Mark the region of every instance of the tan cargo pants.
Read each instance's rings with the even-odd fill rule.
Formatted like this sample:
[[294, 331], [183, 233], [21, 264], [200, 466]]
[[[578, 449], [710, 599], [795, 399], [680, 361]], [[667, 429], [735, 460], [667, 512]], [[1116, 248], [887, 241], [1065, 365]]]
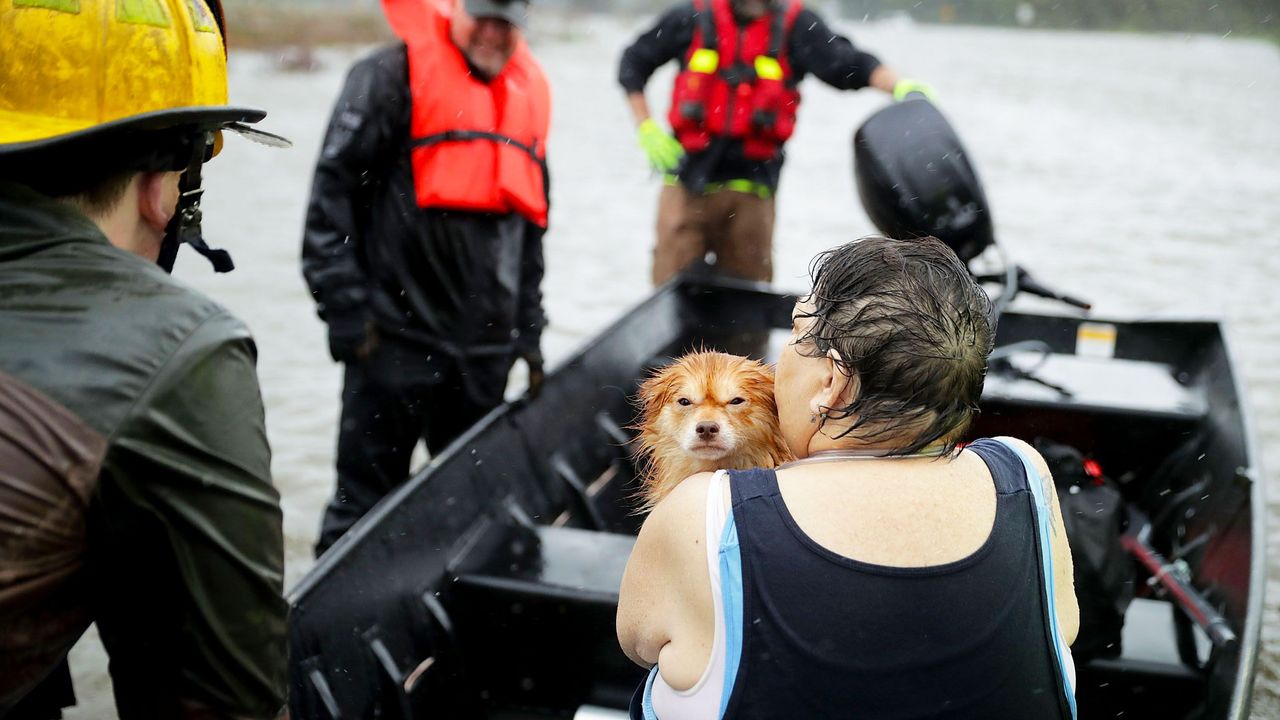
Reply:
[[715, 266], [720, 273], [737, 278], [768, 282], [772, 281], [772, 237], [775, 214], [774, 198], [724, 188], [704, 195], [690, 193], [681, 184], [665, 185], [660, 194], [657, 217], [657, 240], [654, 251], [652, 278], [654, 286], [662, 284], [690, 264], [712, 252], [716, 255]]

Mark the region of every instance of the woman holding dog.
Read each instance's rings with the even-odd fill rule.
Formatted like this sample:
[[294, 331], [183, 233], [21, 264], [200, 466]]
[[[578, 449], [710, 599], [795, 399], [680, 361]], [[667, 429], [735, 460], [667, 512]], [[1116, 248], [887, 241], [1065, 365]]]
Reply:
[[932, 238], [906, 241], [866, 238], [825, 253], [813, 262], [813, 291], [795, 305], [792, 334], [777, 363], [775, 390], [781, 430], [797, 460], [777, 468], [697, 474], [682, 483], [653, 510], [640, 533], [622, 583], [617, 622], [620, 644], [633, 661], [654, 668], [632, 702], [632, 717], [665, 720], [725, 718], [1073, 718], [1074, 672], [1068, 647], [1079, 628], [1070, 555], [1048, 468], [1032, 447], [1011, 438], [977, 440], [957, 450], [977, 410], [992, 340], [987, 298], [949, 248]]

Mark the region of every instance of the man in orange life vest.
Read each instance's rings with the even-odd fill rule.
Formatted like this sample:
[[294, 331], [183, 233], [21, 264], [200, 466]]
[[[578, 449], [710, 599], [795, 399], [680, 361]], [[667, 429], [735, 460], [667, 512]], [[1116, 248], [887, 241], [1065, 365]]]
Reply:
[[[782, 149], [794, 128], [800, 97], [796, 87], [808, 72], [837, 89], [878, 88], [900, 99], [910, 92], [932, 93], [924, 83], [902, 79], [872, 55], [855, 48], [849, 40], [831, 31], [818, 15], [797, 0], [692, 0], [672, 8], [623, 52], [618, 76], [638, 128], [638, 140], [654, 168], [667, 182], [660, 195], [652, 280], [658, 286], [690, 263], [714, 251], [718, 271], [735, 277], [764, 281], [772, 280], [772, 242], [775, 194], [784, 157]], [[678, 58], [681, 65], [668, 118], [675, 137], [667, 133], [650, 115], [643, 88], [656, 68]]]
[[520, 35], [529, 10], [527, 0], [383, 0], [384, 12], [401, 43], [377, 51], [353, 66], [334, 111], [315, 174], [302, 251], [303, 272], [328, 327], [330, 354], [346, 366], [337, 454], [337, 488], [323, 521], [316, 554], [327, 548], [383, 496], [407, 478], [411, 453], [420, 437], [434, 455], [502, 400], [508, 373], [517, 357], [528, 363], [531, 393], [541, 384], [540, 334], [545, 323], [540, 288], [548, 204], [545, 148], [551, 102], [546, 78]]

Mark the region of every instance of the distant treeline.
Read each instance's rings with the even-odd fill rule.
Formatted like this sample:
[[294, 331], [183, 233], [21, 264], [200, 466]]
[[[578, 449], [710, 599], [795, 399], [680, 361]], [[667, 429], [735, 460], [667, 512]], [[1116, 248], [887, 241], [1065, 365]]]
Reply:
[[[1016, 26], [1069, 29], [1190, 32], [1258, 36], [1280, 39], [1280, 1], [1276, 0], [804, 0], [822, 12], [835, 13], [854, 19], [878, 19], [905, 14], [920, 22]], [[656, 12], [680, 0], [534, 0], [540, 4], [573, 8], [586, 11]]]
[[[803, 0], [827, 16], [876, 20], [906, 15], [919, 22], [1067, 29], [1190, 32], [1238, 36], [1262, 36], [1280, 43], [1280, 0]], [[273, 40], [284, 43], [294, 36], [320, 45], [341, 40], [364, 41], [388, 36], [379, 14], [380, 0], [223, 0], [228, 12], [251, 25], [239, 39], [250, 45]], [[574, 12], [643, 15], [659, 12], [684, 0], [532, 0], [536, 6]], [[297, 17], [300, 8], [310, 8], [306, 17]], [[303, 27], [288, 27], [300, 21]]]
[[838, 0], [837, 5], [845, 16], [875, 18], [904, 13], [921, 22], [932, 22], [1021, 26], [1099, 30], [1133, 30], [1212, 33], [1280, 37], [1280, 4], [1275, 0]]

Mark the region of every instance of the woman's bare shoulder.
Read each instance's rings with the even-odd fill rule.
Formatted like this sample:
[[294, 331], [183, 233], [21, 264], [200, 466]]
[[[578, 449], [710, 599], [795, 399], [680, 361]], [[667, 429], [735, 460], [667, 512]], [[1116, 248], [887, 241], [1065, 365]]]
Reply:
[[692, 536], [701, 542], [701, 533], [704, 523], [707, 487], [715, 473], [703, 472], [691, 476], [683, 481], [654, 508], [644, 523], [637, 543], [660, 544], [675, 541], [683, 546], [687, 538]]
[[991, 439], [1003, 442], [1016, 448], [1027, 456], [1039, 471], [1042, 477], [1051, 478], [1050, 472], [1046, 461], [1032, 445], [1018, 438], [1010, 436], [999, 436]]

